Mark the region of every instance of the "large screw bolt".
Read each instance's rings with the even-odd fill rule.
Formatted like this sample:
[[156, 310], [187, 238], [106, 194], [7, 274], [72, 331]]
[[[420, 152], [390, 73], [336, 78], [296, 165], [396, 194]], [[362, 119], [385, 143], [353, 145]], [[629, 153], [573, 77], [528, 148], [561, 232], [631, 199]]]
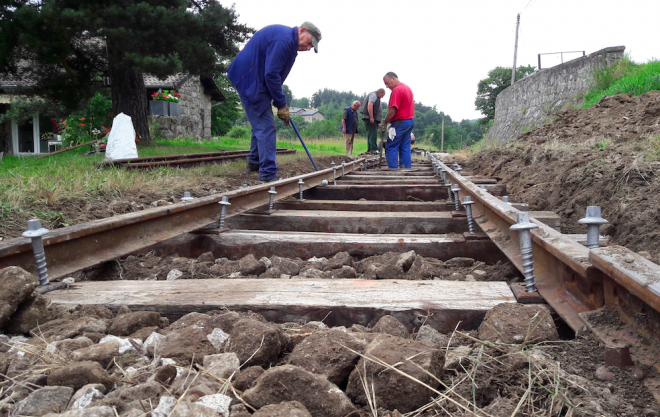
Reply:
[[191, 193], [187, 191], [185, 192], [184, 193], [184, 197], [181, 198], [181, 201], [189, 201], [194, 199], [195, 198], [191, 197]]
[[39, 219], [32, 219], [28, 221], [28, 230], [21, 235], [26, 238], [30, 238], [32, 244], [34, 257], [35, 257], [39, 283], [42, 286], [49, 284], [48, 273], [46, 266], [46, 260], [42, 237], [50, 231], [44, 228], [43, 229]]
[[484, 185], [480, 185], [480, 188], [484, 190], [486, 190], [486, 186]]
[[243, 183], [242, 188], [248, 188], [248, 184], [244, 184]]
[[467, 216], [468, 225], [469, 233], [474, 235], [473, 220], [471, 208], [471, 205], [475, 203], [476, 202], [472, 201], [470, 196], [464, 196], [464, 202], [462, 203], [465, 207], [466, 212]]
[[345, 174], [345, 161], [342, 161], [341, 167], [342, 169], [342, 178]]
[[451, 187], [451, 183], [448, 181], [446, 181], [444, 185], [447, 187], [448, 193], [448, 198], [450, 202], [453, 202], [453, 193]]
[[275, 186], [271, 187], [269, 191], [268, 191], [270, 195], [269, 200], [269, 211], [271, 211], [273, 210], [274, 200], [274, 195], [278, 193], [275, 190]]
[[536, 224], [529, 222], [529, 214], [526, 212], [519, 212], [517, 215], [517, 223], [509, 228], [518, 232], [520, 249], [523, 269], [523, 273], [525, 282], [526, 292], [531, 293], [537, 291], [535, 281], [532, 253], [531, 229], [538, 228]]
[[364, 163], [361, 162], [360, 165], [360, 171], [364, 171]]
[[460, 167], [458, 166], [460, 165], [456, 162], [455, 161], [452, 165], [453, 169], [456, 170], [456, 168]]
[[336, 175], [337, 167], [335, 166], [333, 166], [333, 182], [337, 181], [336, 180]]
[[445, 168], [443, 167], [440, 169], [441, 177], [442, 175], [442, 179], [445, 183], [447, 181], [446, 176], [446, 172], [447, 172]]
[[334, 159], [331, 163], [331, 167], [334, 168], [335, 168], [336, 164], [334, 161]]
[[457, 175], [461, 175], [462, 167], [459, 165], [458, 165], [455, 170], [456, 170]]
[[507, 196], [503, 196], [502, 199], [502, 201], [510, 205], [513, 203], [510, 203], [509, 198], [508, 196]]
[[586, 210], [586, 217], [578, 221], [579, 224], [587, 224], [587, 247], [590, 249], [595, 249], [599, 247], [599, 227], [604, 224], [608, 224], [609, 222], [601, 217], [601, 208], [598, 206], [588, 206]]
[[456, 212], [460, 212], [460, 198], [459, 194], [460, 188], [458, 184], [454, 184], [451, 190], [454, 194], [454, 199]]
[[219, 229], [223, 229], [225, 221], [226, 215], [227, 206], [229, 206], [232, 204], [228, 202], [228, 198], [227, 196], [223, 196], [221, 202], [217, 203], [222, 205], [219, 224]]
[[303, 189], [304, 181], [301, 179], [300, 178], [298, 182], [299, 186], [299, 199], [302, 200], [303, 198]]

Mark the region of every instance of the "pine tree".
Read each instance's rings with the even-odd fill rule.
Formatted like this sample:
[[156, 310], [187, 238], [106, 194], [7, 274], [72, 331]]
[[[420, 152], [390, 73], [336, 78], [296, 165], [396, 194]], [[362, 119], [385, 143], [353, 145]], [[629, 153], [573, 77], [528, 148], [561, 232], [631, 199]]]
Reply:
[[143, 78], [145, 72], [162, 78], [180, 72], [211, 75], [222, 73], [224, 58], [238, 54], [238, 44], [245, 41], [253, 30], [237, 22], [237, 15], [233, 8], [225, 8], [214, 0], [116, 0], [6, 0], [0, 6], [0, 73], [33, 81], [28, 93], [43, 96], [72, 110], [81, 102], [90, 97], [103, 85], [103, 76], [110, 79], [114, 115], [122, 112], [132, 117], [136, 132], [149, 141], [148, 122], [149, 107]]

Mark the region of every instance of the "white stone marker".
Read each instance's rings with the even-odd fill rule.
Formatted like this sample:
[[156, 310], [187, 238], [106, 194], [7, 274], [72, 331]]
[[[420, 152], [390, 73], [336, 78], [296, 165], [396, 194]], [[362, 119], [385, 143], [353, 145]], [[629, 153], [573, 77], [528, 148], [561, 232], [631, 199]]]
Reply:
[[126, 159], [131, 158], [137, 158], [138, 156], [135, 140], [136, 134], [132, 122], [131, 117], [121, 113], [114, 118], [111, 131], [108, 140], [106, 151], [106, 160]]

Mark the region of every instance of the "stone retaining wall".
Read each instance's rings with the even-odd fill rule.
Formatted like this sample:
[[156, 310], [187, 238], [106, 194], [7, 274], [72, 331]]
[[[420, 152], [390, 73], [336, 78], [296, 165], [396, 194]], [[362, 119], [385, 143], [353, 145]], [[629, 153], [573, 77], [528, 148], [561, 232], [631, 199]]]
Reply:
[[593, 81], [593, 75], [596, 70], [601, 70], [615, 63], [623, 57], [625, 50], [624, 46], [606, 48], [585, 56], [567, 62], [548, 69], [543, 69], [518, 81], [513, 85], [504, 90], [497, 96], [494, 123], [488, 135], [489, 139], [501, 142], [515, 138], [526, 132], [542, 126], [550, 122], [553, 114], [566, 108], [580, 104]]
[[179, 103], [181, 106], [181, 117], [159, 116], [152, 116], [152, 123], [157, 124], [160, 130], [160, 135], [168, 139], [179, 137], [186, 137], [209, 140], [211, 139], [211, 97], [204, 94], [204, 89], [198, 76], [194, 76], [185, 82], [177, 91], [181, 96]]

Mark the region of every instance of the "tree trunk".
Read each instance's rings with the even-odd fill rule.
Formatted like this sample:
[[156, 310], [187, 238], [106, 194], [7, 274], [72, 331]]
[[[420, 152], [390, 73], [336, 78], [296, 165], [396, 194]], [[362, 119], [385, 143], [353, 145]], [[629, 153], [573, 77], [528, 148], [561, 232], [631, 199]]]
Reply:
[[113, 59], [118, 56], [112, 53], [111, 42], [108, 42], [109, 57], [110, 61], [109, 66], [109, 73], [111, 80], [111, 88], [113, 117], [121, 113], [123, 113], [131, 117], [136, 132], [140, 137], [142, 142], [150, 142], [148, 120], [149, 112], [149, 108], [144, 81], [143, 74], [131, 68], [124, 68], [118, 65], [113, 65]]

